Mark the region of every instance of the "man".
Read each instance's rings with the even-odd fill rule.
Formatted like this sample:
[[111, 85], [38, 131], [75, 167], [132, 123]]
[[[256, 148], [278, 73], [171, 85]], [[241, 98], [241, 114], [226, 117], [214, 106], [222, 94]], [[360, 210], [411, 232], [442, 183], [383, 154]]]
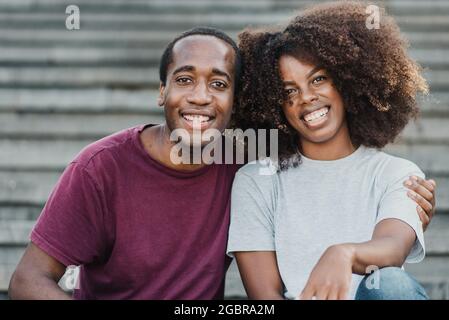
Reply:
[[81, 265], [79, 289], [73, 291], [75, 299], [221, 299], [224, 294], [224, 278], [229, 262], [225, 255], [229, 218], [230, 190], [237, 166], [233, 165], [175, 164], [169, 156], [176, 141], [170, 141], [170, 134], [176, 129], [185, 129], [193, 137], [193, 128], [224, 130], [230, 120], [235, 92], [238, 86], [241, 65], [239, 51], [234, 42], [222, 32], [207, 28], [195, 28], [181, 35], [170, 43], [163, 54], [160, 69], [160, 90], [159, 105], [164, 106], [166, 123], [155, 126], [141, 126], [123, 131], [98, 141], [84, 149], [66, 169], [51, 195], [31, 235], [31, 241], [11, 280], [9, 293], [12, 299], [71, 299], [57, 284], [69, 265]]
[[154, 126], [141, 126], [123, 131], [96, 142], [86, 148], [69, 164], [52, 193], [31, 235], [31, 241], [10, 283], [10, 298], [26, 298], [63, 299], [70, 298], [57, 284], [68, 265], [80, 265], [80, 290], [74, 290], [74, 298], [81, 299], [217, 299], [224, 297], [224, 277], [229, 261], [225, 261], [225, 250], [229, 220], [229, 199], [233, 177], [237, 167], [232, 165], [174, 164], [170, 158], [170, 152], [176, 141], [170, 141], [170, 133], [176, 129], [184, 129], [192, 134], [195, 122], [199, 121], [201, 130], [212, 129], [223, 131], [229, 123], [240, 64], [238, 49], [233, 40], [220, 31], [206, 28], [196, 28], [175, 39], [167, 48], [162, 58], [160, 73], [161, 79], [159, 105], [164, 106], [166, 123]]

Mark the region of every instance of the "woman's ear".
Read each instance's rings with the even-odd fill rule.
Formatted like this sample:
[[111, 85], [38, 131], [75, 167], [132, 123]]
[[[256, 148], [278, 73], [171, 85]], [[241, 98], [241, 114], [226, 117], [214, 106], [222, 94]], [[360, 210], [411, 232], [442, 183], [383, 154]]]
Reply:
[[161, 81], [159, 91], [159, 96], [157, 100], [159, 106], [164, 106], [165, 102], [165, 86]]

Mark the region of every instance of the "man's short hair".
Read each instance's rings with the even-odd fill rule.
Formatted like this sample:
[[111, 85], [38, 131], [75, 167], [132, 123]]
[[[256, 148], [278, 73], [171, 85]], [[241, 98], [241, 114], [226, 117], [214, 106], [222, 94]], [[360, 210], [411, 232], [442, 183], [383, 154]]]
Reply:
[[159, 69], [159, 73], [160, 81], [164, 86], [166, 85], [167, 75], [168, 66], [173, 62], [173, 48], [176, 43], [180, 40], [189, 36], [196, 35], [203, 35], [212, 36], [224, 41], [230, 45], [234, 49], [235, 55], [235, 62], [234, 73], [235, 83], [234, 87], [236, 92], [238, 91], [239, 87], [240, 78], [242, 67], [242, 60], [239, 48], [234, 40], [222, 31], [214, 28], [206, 27], [196, 27], [184, 32], [171, 41], [167, 46], [164, 51], [161, 58]]

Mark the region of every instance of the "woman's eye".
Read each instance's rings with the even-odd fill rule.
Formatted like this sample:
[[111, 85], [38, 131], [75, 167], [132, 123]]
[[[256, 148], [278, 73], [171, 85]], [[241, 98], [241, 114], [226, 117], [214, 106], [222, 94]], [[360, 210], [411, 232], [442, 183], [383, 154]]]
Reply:
[[295, 91], [295, 89], [289, 88], [291, 89], [286, 89], [284, 90], [285, 94], [289, 96], [293, 94]]
[[326, 80], [326, 77], [324, 76], [317, 76], [313, 81], [313, 83], [316, 83]]
[[186, 77], [180, 77], [176, 79], [176, 82], [182, 84], [186, 84], [191, 82], [191, 79]]

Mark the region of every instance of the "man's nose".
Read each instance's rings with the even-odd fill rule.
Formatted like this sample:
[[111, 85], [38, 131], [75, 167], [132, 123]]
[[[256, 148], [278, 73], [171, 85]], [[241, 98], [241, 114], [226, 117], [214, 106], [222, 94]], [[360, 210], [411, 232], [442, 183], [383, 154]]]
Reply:
[[212, 101], [212, 96], [209, 91], [206, 83], [200, 82], [193, 89], [191, 93], [187, 98], [187, 102], [198, 105], [207, 105], [211, 103]]

